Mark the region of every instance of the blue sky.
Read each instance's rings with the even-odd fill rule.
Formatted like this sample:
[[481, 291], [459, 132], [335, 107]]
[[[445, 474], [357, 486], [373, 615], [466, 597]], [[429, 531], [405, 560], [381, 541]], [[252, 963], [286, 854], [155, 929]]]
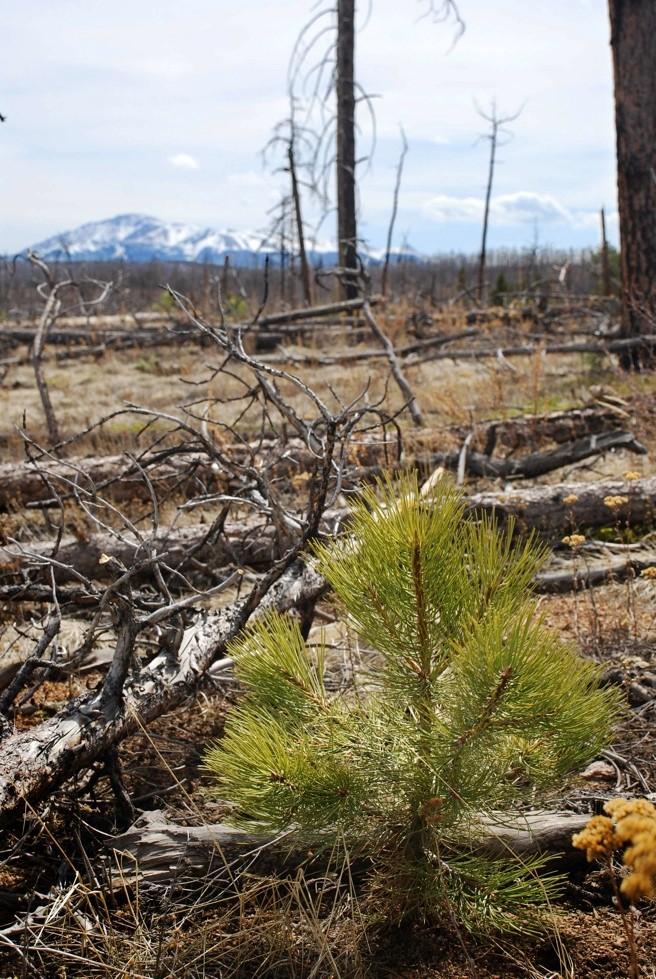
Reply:
[[[266, 212], [278, 201], [283, 178], [263, 167], [261, 152], [276, 121], [287, 115], [286, 66], [296, 34], [315, 6], [313, 0], [240, 0], [33, 0], [29, 4], [14, 0], [3, 9], [3, 57], [0, 66], [0, 110], [8, 119], [0, 128], [0, 252], [10, 252], [84, 222], [132, 211], [222, 229], [254, 230], [266, 226]], [[612, 83], [606, 0], [459, 0], [467, 31], [452, 50], [453, 27], [421, 19], [423, 0], [372, 0], [371, 14], [357, 38], [359, 79], [376, 96], [377, 142], [375, 157], [361, 184], [361, 232], [373, 246], [384, 242], [402, 122], [409, 142], [396, 234], [424, 252], [477, 251], [488, 147], [477, 138], [483, 126], [474, 105], [488, 106], [494, 96], [502, 113], [524, 109], [513, 126], [513, 139], [501, 150], [492, 211], [492, 246], [542, 244], [577, 247], [598, 242], [598, 207], [606, 204], [611, 234], [616, 236]]]

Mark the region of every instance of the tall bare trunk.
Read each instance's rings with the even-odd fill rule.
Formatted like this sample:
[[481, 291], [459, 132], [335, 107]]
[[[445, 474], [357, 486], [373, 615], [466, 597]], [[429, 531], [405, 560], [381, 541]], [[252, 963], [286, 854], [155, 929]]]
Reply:
[[337, 119], [336, 159], [339, 263], [344, 272], [343, 287], [344, 299], [356, 298], [358, 294], [357, 277], [358, 265], [357, 250], [356, 197], [355, 170], [356, 166], [355, 143], [355, 77], [354, 66], [355, 44], [355, 0], [337, 0], [337, 54], [336, 77]]
[[305, 236], [302, 215], [300, 190], [297, 175], [293, 142], [291, 138], [288, 147], [288, 164], [290, 174], [299, 252], [304, 301], [308, 306], [312, 306], [312, 292], [311, 277], [305, 242]]
[[494, 110], [490, 136], [490, 157], [484, 209], [481, 249], [479, 260], [477, 293], [479, 302], [484, 300], [485, 285], [486, 255], [490, 205], [494, 174], [496, 155], [498, 128], [496, 117], [496, 110]]
[[[655, 332], [656, 316], [656, 3], [652, 0], [609, 0], [609, 7], [614, 75], [619, 214], [620, 219], [622, 290], [623, 304], [622, 329], [624, 337], [634, 337]], [[621, 358], [624, 369], [637, 369], [654, 363], [653, 344], [626, 350]]]
[[602, 293], [604, 297], [610, 297], [612, 291], [609, 255], [606, 225], [605, 209], [602, 207], [600, 212], [601, 222], [601, 262], [602, 284]]

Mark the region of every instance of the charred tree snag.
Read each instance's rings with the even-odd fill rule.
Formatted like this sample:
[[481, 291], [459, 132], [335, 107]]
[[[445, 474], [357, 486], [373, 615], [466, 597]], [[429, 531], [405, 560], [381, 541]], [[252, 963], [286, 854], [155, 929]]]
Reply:
[[[609, 0], [609, 8], [614, 78], [617, 163], [621, 250], [622, 296], [622, 334], [624, 338], [637, 338], [654, 332], [656, 317], [656, 174], [654, 163], [654, 147], [656, 143], [656, 4], [651, 0]], [[654, 365], [654, 343], [646, 342], [623, 351], [620, 358], [623, 368], [630, 370]]]
[[337, 208], [339, 263], [342, 273], [344, 298], [348, 300], [357, 298], [358, 293], [357, 223], [356, 218], [356, 151], [355, 118], [356, 107], [355, 86], [355, 0], [337, 0], [336, 85], [337, 116], [336, 147]]

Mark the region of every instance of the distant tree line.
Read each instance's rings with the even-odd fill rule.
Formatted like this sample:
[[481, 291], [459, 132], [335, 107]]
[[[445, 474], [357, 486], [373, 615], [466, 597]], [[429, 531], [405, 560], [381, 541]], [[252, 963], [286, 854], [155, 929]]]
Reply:
[[[159, 310], [165, 315], [174, 313], [174, 304], [166, 290], [167, 283], [189, 297], [196, 308], [207, 314], [217, 313], [219, 296], [226, 316], [232, 320], [246, 319], [259, 304], [264, 294], [266, 277], [269, 309], [303, 304], [304, 290], [300, 267], [271, 268], [266, 276], [263, 268], [234, 268], [224, 265], [152, 262], [138, 264], [116, 261], [78, 263], [52, 264], [53, 275], [61, 271], [81, 282], [86, 279], [112, 281], [114, 285], [102, 308], [108, 314]], [[601, 252], [536, 248], [492, 250], [488, 253], [486, 267], [489, 300], [496, 304], [507, 303], [514, 298], [543, 303], [549, 299], [604, 294]], [[472, 308], [478, 304], [479, 256], [454, 253], [416, 263], [392, 261], [388, 271], [387, 295], [392, 300], [402, 300], [411, 305], [437, 306], [455, 299]], [[36, 292], [37, 275], [29, 265], [0, 259], [0, 323], [37, 316], [42, 304]], [[313, 289], [316, 303], [334, 299], [335, 283], [333, 278], [322, 279], [321, 270], [315, 270]], [[611, 248], [610, 259], [612, 293], [619, 295], [619, 255]], [[380, 292], [383, 266], [369, 267], [370, 288], [373, 293]]]

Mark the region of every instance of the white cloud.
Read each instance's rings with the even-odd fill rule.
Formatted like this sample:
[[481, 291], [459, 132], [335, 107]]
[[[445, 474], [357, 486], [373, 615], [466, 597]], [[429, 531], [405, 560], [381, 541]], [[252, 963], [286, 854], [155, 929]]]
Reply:
[[180, 169], [191, 170], [195, 170], [199, 169], [199, 165], [195, 158], [189, 154], [185, 153], [179, 153], [169, 157], [169, 163], [175, 167]]
[[[576, 220], [575, 216], [556, 199], [552, 195], [523, 191], [494, 196], [490, 205], [490, 217], [498, 225], [514, 225], [534, 222], [574, 224]], [[439, 195], [427, 201], [425, 205], [426, 212], [439, 221], [468, 222], [480, 222], [484, 211], [484, 198]]]

